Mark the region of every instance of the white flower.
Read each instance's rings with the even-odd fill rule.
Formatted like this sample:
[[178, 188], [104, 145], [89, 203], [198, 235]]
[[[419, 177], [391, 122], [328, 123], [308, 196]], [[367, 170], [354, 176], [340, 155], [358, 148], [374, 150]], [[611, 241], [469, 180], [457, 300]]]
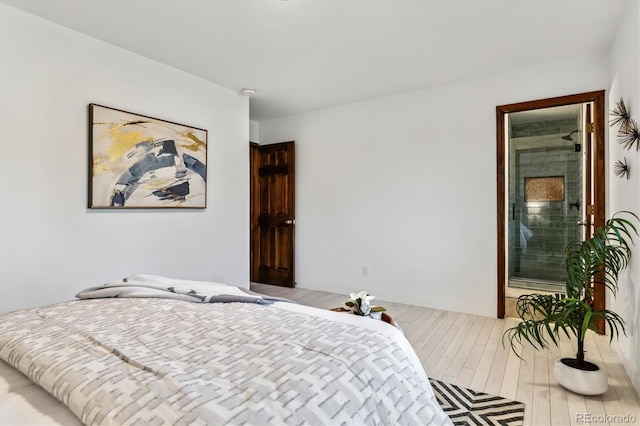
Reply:
[[367, 294], [366, 290], [363, 290], [356, 294], [357, 293], [352, 293], [351, 292], [350, 297], [352, 301], [356, 301], [357, 299], [361, 299], [362, 301], [366, 301], [366, 303], [368, 303], [375, 298], [375, 296]]
[[361, 291], [358, 293], [351, 293], [350, 296], [353, 308], [355, 313], [366, 316], [370, 314], [371, 308], [371, 300], [375, 298], [375, 296], [367, 295], [366, 291]]
[[361, 299], [360, 309], [365, 316], [370, 314], [371, 312], [371, 306], [370, 301], [376, 296], [365, 296], [365, 297]]

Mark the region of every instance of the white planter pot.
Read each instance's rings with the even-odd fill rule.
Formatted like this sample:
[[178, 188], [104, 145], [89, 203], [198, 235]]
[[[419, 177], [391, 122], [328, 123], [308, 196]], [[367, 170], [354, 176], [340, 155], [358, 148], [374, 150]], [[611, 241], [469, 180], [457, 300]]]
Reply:
[[[592, 362], [587, 363], [597, 368], [595, 371], [583, 370], [569, 366], [564, 364], [561, 359], [556, 359], [554, 367], [554, 376], [560, 385], [569, 390], [582, 395], [599, 395], [604, 393], [608, 390], [607, 373], [603, 368]], [[567, 360], [571, 358], [563, 358]]]

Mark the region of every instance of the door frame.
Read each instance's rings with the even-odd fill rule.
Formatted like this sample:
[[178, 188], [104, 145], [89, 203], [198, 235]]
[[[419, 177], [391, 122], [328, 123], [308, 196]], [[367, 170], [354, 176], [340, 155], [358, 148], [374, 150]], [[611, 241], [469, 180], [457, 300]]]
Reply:
[[250, 142], [250, 281], [257, 282], [258, 278], [259, 260], [259, 254], [258, 250], [259, 236], [257, 231], [257, 227], [259, 210], [259, 175], [258, 170], [259, 166], [258, 155], [258, 150], [259, 144], [255, 142]]
[[[496, 108], [497, 150], [496, 154], [497, 164], [497, 277], [497, 318], [504, 318], [505, 312], [506, 281], [507, 277], [506, 262], [506, 238], [507, 226], [505, 218], [506, 210], [505, 186], [506, 182], [505, 163], [505, 114], [531, 110], [591, 102], [594, 106], [593, 117], [593, 167], [594, 171], [593, 182], [593, 199], [594, 229], [604, 226], [605, 212], [605, 90], [596, 91], [498, 106]], [[594, 292], [594, 309], [605, 309], [605, 289], [603, 285], [596, 285]], [[604, 333], [604, 320], [597, 325], [601, 333]]]

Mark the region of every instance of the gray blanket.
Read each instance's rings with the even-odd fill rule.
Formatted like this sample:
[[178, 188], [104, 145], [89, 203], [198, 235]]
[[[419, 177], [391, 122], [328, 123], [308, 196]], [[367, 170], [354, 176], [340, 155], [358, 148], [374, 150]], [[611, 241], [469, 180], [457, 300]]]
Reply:
[[77, 293], [76, 297], [82, 299], [111, 298], [162, 298], [201, 303], [230, 302], [240, 302], [264, 304], [268, 304], [278, 301], [295, 303], [288, 299], [259, 294], [246, 289], [219, 283], [176, 279], [152, 275], [136, 274], [114, 282], [88, 288]]

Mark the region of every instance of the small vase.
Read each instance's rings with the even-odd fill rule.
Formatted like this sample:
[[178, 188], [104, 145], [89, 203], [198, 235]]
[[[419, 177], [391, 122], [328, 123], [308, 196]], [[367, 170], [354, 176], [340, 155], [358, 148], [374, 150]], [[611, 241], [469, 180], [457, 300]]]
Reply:
[[571, 366], [576, 363], [574, 358], [560, 358], [555, 361], [554, 370], [554, 376], [560, 385], [573, 392], [584, 395], [599, 395], [604, 393], [608, 390], [607, 373], [603, 368], [592, 362], [585, 361], [587, 368], [582, 369]]

